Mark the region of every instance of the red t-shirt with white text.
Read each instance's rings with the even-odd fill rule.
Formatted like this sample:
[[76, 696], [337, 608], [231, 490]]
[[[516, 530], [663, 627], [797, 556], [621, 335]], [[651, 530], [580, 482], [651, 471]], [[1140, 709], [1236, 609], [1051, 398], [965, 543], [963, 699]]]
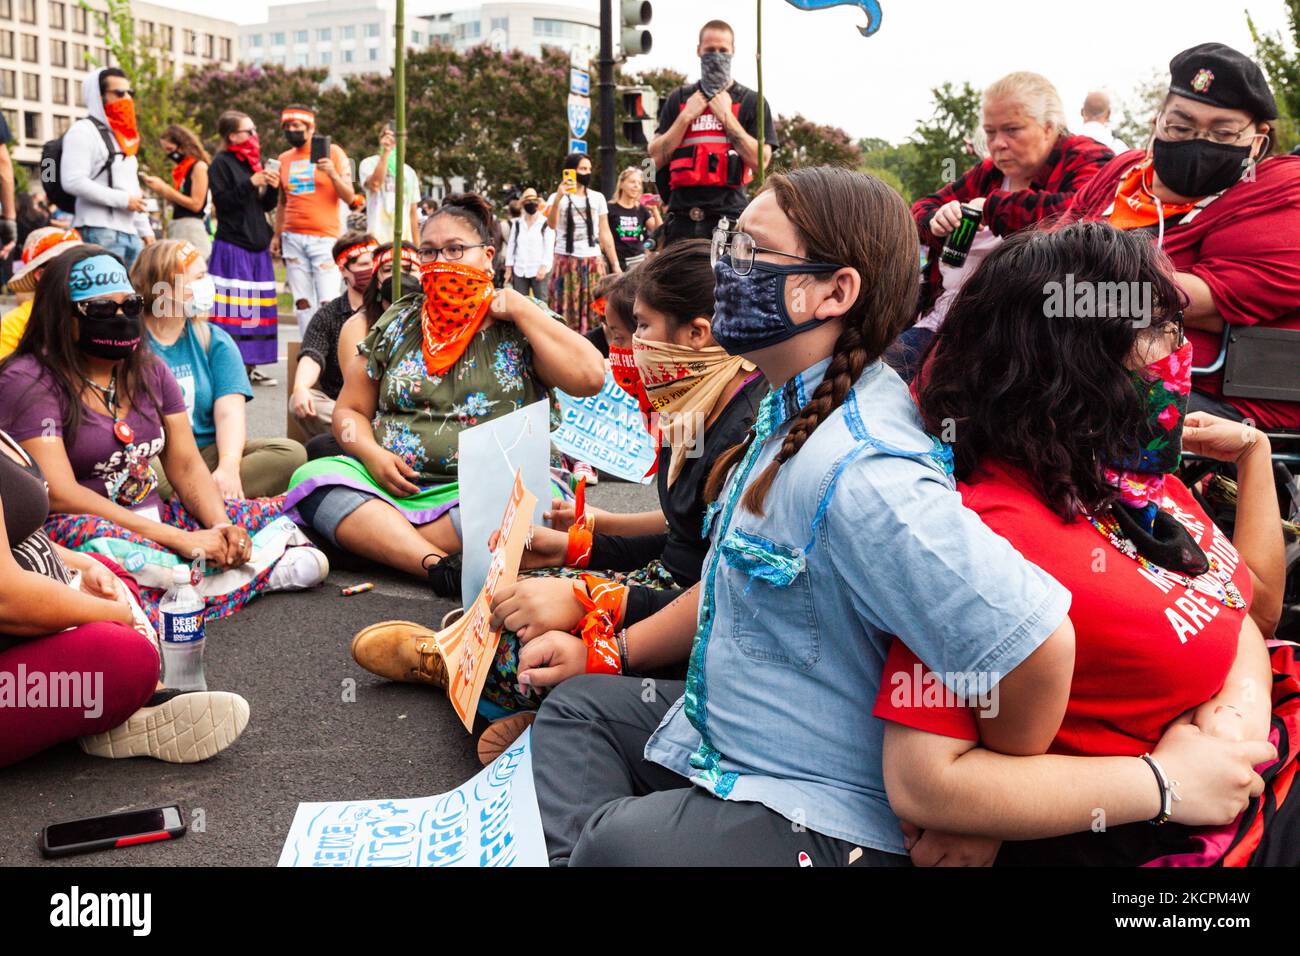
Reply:
[[[1239, 635], [1252, 596], [1248, 569], [1229, 539], [1215, 526], [1178, 478], [1168, 478], [1162, 508], [1185, 526], [1210, 559], [1212, 568], [1185, 587], [1162, 569], [1148, 570], [1116, 548], [1086, 518], [1067, 524], [1048, 508], [1022, 471], [991, 463], [958, 485], [965, 504], [1030, 560], [1072, 592], [1070, 617], [1076, 633], [1075, 671], [1064, 721], [1048, 752], [1065, 755], [1137, 756], [1152, 750], [1167, 725], [1185, 711], [1211, 699], [1221, 688], [1236, 657]], [[936, 681], [903, 643], [896, 639], [887, 658], [874, 714], [883, 719], [959, 739], [978, 740], [977, 711], [947, 696], [922, 691]], [[1215, 598], [1229, 579], [1247, 602], [1245, 608], [1233, 609]]]

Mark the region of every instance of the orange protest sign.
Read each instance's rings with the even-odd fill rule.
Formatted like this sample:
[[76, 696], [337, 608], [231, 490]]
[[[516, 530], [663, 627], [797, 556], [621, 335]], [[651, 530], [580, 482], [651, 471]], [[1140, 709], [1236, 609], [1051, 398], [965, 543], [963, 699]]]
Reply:
[[536, 500], [535, 496], [524, 487], [521, 474], [516, 470], [514, 485], [501, 524], [496, 548], [493, 552], [485, 584], [474, 602], [462, 617], [435, 637], [448, 668], [448, 695], [454, 708], [468, 731], [472, 731], [478, 704], [501, 632], [490, 628], [491, 603], [497, 588], [513, 584], [516, 579]]

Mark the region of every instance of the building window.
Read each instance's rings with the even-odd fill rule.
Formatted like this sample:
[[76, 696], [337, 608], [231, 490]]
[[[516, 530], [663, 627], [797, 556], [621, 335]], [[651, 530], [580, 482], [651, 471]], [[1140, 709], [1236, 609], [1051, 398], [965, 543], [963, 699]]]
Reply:
[[262, 34], [251, 34], [245, 38], [246, 47], [257, 48], [262, 46]]
[[22, 59], [28, 62], [35, 63], [39, 62], [38, 47], [38, 36], [24, 34], [22, 37]]
[[40, 74], [23, 73], [23, 95], [25, 99], [35, 101], [40, 101]]
[[331, 28], [322, 28], [317, 30], [317, 40], [321, 42], [327, 42], [331, 41], [332, 35], [331, 37], [332, 32]]
[[20, 20], [25, 23], [34, 25], [37, 21], [36, 4], [36, 0], [20, 0]]
[[356, 35], [356, 27], [353, 25], [346, 25], [342, 27], [342, 39], [355, 39]]
[[379, 60], [378, 52], [378, 48], [371, 47], [368, 51], [369, 60], [373, 62]]
[[72, 61], [71, 65], [73, 69], [85, 69], [87, 65], [88, 48], [84, 45], [75, 43], [72, 46]]
[[294, 32], [294, 43], [308, 43], [308, 30], [298, 30]]
[[0, 0], [0, 19], [12, 19], [12, 0]]
[[69, 129], [72, 123], [72, 119], [68, 116], [56, 115], [53, 117], [54, 125], [54, 133], [56, 138], [64, 135]]
[[320, 65], [329, 66], [332, 64], [332, 55], [330, 51], [324, 51], [319, 54], [319, 61]]
[[52, 79], [53, 87], [53, 103], [60, 105], [69, 105], [69, 91], [67, 78], [60, 77], [56, 77]]
[[342, 51], [342, 59], [344, 63], [350, 63], [354, 62], [354, 51], [350, 49]]
[[4, 109], [0, 111], [4, 118], [7, 126], [13, 131], [18, 129], [18, 114], [16, 110], [10, 109]]
[[24, 112], [23, 117], [23, 125], [25, 140], [35, 143], [44, 141], [43, 131], [42, 114], [34, 112]]
[[230, 61], [232, 58], [232, 42], [230, 38], [222, 38], [220, 42], [221, 60], [226, 61]]
[[172, 50], [174, 43], [174, 29], [172, 25], [163, 24], [161, 28], [161, 46], [168, 51]]
[[292, 65], [296, 68], [306, 67], [309, 63], [309, 55], [305, 53], [294, 53], [292, 60]]
[[278, 31], [271, 34], [271, 46], [281, 46], [285, 44], [285, 33]]
[[75, 4], [72, 9], [72, 15], [73, 31], [82, 34], [86, 34], [88, 30], [87, 10]]
[[14, 34], [12, 31], [4, 30], [0, 32], [0, 57], [10, 59], [14, 59]]
[[598, 39], [598, 31], [593, 27], [579, 22], [548, 18], [533, 18], [533, 34], [545, 41], [569, 41], [594, 45]]
[[365, 24], [365, 37], [376, 37], [380, 36], [380, 25], [376, 23]]
[[205, 34], [203, 47], [204, 51], [204, 57], [208, 59], [213, 59], [215, 55], [215, 37], [211, 34]]
[[106, 38], [108, 34], [108, 17], [106, 12], [95, 11], [94, 15], [95, 23], [95, 35], [101, 38]]
[[61, 40], [50, 40], [50, 62], [52, 66], [63, 67], [67, 66], [67, 45], [65, 41]]
[[65, 28], [65, 4], [59, 0], [50, 0], [49, 5], [49, 27], [61, 30]]
[[411, 35], [411, 42], [417, 46], [421, 45], [422, 41], [422, 33], [418, 31], [413, 31]]
[[499, 30], [508, 31], [509, 25], [509, 17], [491, 17], [491, 31]]
[[85, 107], [82, 82], [74, 82], [72, 85], [73, 99], [73, 105], [79, 107]]
[[0, 97], [11, 98], [16, 98], [16, 73], [12, 70], [0, 70]]

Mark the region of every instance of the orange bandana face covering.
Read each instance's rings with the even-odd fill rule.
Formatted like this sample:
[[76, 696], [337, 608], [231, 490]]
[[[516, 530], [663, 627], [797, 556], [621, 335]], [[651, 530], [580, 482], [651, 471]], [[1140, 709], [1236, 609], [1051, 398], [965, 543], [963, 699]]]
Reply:
[[1110, 224], [1121, 230], [1139, 229], [1159, 224], [1161, 212], [1165, 218], [1189, 212], [1196, 207], [1197, 202], [1185, 203], [1164, 203], [1159, 210], [1145, 184], [1150, 181], [1152, 168], [1150, 159], [1130, 169], [1121, 180], [1109, 219]]
[[482, 324], [493, 299], [492, 274], [485, 271], [458, 263], [436, 261], [421, 266], [421, 282], [425, 298], [422, 313], [423, 352], [427, 371], [431, 375], [441, 375], [459, 359]]
[[128, 156], [135, 156], [139, 148], [140, 139], [136, 119], [133, 99], [127, 97], [103, 104], [108, 124], [124, 154]]
[[186, 156], [172, 168], [172, 178], [174, 187], [178, 192], [181, 191], [184, 181], [190, 170], [196, 164], [196, 159], [191, 156]]

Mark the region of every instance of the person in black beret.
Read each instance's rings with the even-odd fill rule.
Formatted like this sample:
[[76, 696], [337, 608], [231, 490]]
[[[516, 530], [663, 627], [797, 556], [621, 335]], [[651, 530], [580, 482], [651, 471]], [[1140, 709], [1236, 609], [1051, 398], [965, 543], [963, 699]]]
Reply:
[[[1126, 151], [1108, 164], [1074, 198], [1064, 220], [1104, 220], [1120, 229], [1144, 231], [1170, 256], [1177, 270], [1176, 278], [1188, 301], [1182, 314], [1197, 368], [1213, 366], [1222, 346], [1224, 325], [1269, 325], [1272, 329], [1300, 329], [1300, 155], [1273, 156], [1278, 108], [1263, 71], [1251, 58], [1221, 43], [1203, 43], [1177, 54], [1170, 63], [1171, 85], [1158, 115], [1154, 118], [1149, 149]], [[1189, 409], [1251, 423], [1270, 430], [1300, 429], [1300, 402], [1269, 398], [1222, 395], [1221, 373], [1194, 374]]]

